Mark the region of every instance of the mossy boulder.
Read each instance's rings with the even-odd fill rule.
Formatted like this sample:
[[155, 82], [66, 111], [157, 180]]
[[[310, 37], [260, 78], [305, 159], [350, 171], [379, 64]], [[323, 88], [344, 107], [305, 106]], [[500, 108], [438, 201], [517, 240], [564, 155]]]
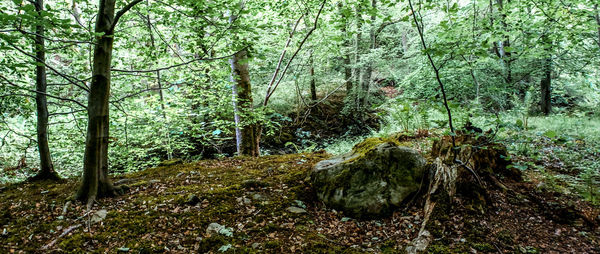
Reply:
[[346, 214], [356, 217], [375, 217], [389, 214], [419, 189], [426, 171], [426, 160], [421, 154], [412, 149], [400, 146], [396, 139], [370, 138], [354, 146], [351, 152], [317, 163], [313, 169], [311, 177], [313, 186], [318, 198], [330, 207], [342, 211]]

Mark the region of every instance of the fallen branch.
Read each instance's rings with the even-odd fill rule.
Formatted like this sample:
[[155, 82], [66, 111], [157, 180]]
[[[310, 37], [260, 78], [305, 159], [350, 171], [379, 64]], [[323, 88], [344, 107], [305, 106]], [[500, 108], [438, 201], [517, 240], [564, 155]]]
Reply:
[[55, 245], [58, 240], [71, 232], [76, 229], [82, 226], [82, 224], [79, 224], [71, 226], [64, 231], [56, 238], [49, 243], [45, 245], [40, 249], [42, 250], [47, 250], [53, 246], [54, 245]]

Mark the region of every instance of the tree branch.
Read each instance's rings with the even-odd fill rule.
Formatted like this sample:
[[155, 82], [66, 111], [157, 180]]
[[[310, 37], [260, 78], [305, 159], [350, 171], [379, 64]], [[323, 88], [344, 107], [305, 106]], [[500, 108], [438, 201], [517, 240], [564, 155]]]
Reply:
[[128, 4], [116, 13], [110, 29], [110, 31], [114, 31], [114, 29], [120, 18], [133, 7], [137, 4], [141, 2], [143, 0], [134, 0]]
[[187, 65], [195, 62], [202, 61], [207, 61], [225, 59], [229, 58], [241, 51], [247, 49], [247, 47], [244, 47], [244, 48], [234, 53], [229, 55], [211, 58], [197, 58], [181, 63], [169, 66], [159, 68], [155, 69], [145, 70], [133, 70], [115, 69], [111, 69], [111, 71], [127, 73], [153, 73], [159, 71], [167, 70]]
[[15, 87], [20, 90], [22, 90], [34, 93], [41, 94], [47, 96], [51, 98], [57, 99], [59, 100], [72, 102], [86, 109], [88, 108], [80, 102], [73, 99], [65, 98], [48, 94], [46, 93], [35, 90], [31, 90], [26, 88], [24, 88], [14, 83], [8, 79], [4, 76], [0, 74], [0, 78], [4, 79], [8, 85]]
[[[311, 28], [300, 43], [298, 47], [287, 63], [276, 84], [270, 90], [270, 88], [272, 84], [270, 84], [265, 97], [263, 104], [263, 107], [267, 105], [270, 98], [284, 77], [289, 67], [301, 49], [304, 44], [310, 36], [317, 28], [318, 21], [321, 13], [327, 0], [323, 0], [323, 1], [317, 14], [312, 28]], [[275, 74], [274, 77], [275, 79]]]

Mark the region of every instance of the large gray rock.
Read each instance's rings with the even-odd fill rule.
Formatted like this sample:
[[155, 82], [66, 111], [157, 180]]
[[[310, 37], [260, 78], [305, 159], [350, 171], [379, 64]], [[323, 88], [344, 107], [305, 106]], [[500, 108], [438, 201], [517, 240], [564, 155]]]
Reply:
[[422, 155], [413, 149], [399, 146], [396, 141], [378, 138], [370, 138], [355, 146], [351, 152], [317, 163], [312, 172], [311, 179], [318, 198], [331, 208], [344, 211], [348, 215], [356, 217], [371, 217], [389, 214], [392, 210], [402, 204], [405, 199], [418, 190], [421, 185], [425, 172], [426, 161]]

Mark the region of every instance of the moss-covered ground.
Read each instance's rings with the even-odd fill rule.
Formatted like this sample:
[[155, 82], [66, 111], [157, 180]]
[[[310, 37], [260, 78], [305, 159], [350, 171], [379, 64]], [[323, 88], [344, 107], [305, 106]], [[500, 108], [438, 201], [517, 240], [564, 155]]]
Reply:
[[[248, 158], [233, 158], [169, 165], [115, 177], [114, 181], [130, 187], [125, 195], [98, 200], [92, 211], [86, 213], [84, 205], [71, 199], [78, 185], [77, 178], [58, 182], [23, 183], [0, 186], [0, 253], [219, 253], [403, 253], [404, 248], [416, 235], [422, 219], [421, 203], [415, 201], [386, 218], [375, 220], [356, 220], [324, 207], [314, 198], [308, 178], [310, 170], [315, 163], [328, 157], [326, 153], [314, 153]], [[519, 185], [525, 191], [516, 190], [509, 195], [500, 192], [492, 194], [500, 203], [485, 216], [456, 205], [449, 213], [439, 213], [431, 222], [430, 230], [435, 238], [428, 251], [437, 253], [496, 252], [500, 249], [507, 252], [551, 250], [547, 243], [565, 243], [564, 248], [568, 251], [598, 252], [598, 232], [579, 218], [560, 224], [540, 211], [549, 208], [534, 204], [533, 196], [527, 196], [531, 186]], [[206, 230], [212, 222], [224, 226], [218, 232]], [[536, 238], [526, 238], [528, 227], [535, 231]], [[290, 212], [289, 207], [299, 208], [300, 213]], [[104, 209], [107, 213], [105, 218], [98, 219]], [[521, 211], [519, 207], [526, 207], [527, 211]]]

